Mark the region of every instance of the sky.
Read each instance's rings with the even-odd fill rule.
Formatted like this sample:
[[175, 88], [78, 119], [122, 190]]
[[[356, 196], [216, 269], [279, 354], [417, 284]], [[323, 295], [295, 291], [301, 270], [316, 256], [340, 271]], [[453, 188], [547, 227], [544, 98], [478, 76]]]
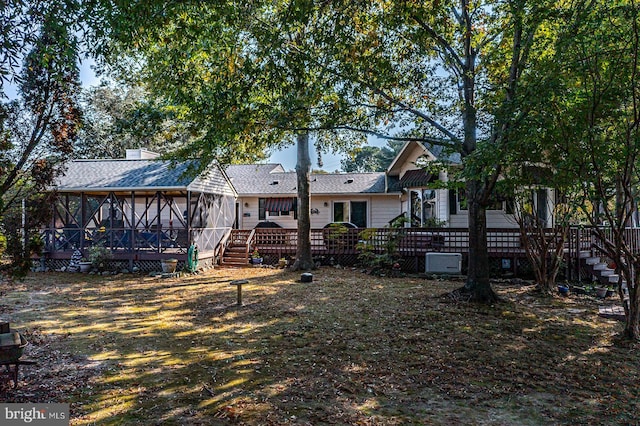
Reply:
[[[294, 144], [273, 153], [267, 162], [282, 164], [285, 170], [294, 170], [295, 168], [297, 156], [297, 150], [295, 144]], [[329, 172], [333, 172], [341, 168], [340, 161], [343, 155], [322, 154], [323, 163], [322, 170]], [[314, 147], [310, 146], [311, 165], [312, 169], [319, 169], [318, 164], [316, 151]]]
[[[315, 148], [311, 146], [310, 148], [311, 164], [312, 169], [321, 169], [327, 172], [334, 172], [341, 169], [341, 159], [345, 157], [345, 154], [341, 153], [333, 154], [322, 154], [323, 166], [321, 167], [318, 166], [317, 156]], [[296, 147], [295, 145], [291, 145], [276, 152], [270, 157], [268, 162], [282, 164], [286, 171], [295, 169], [297, 153]], [[369, 138], [369, 142], [368, 145], [374, 145], [380, 147], [386, 145], [386, 141], [378, 139]]]

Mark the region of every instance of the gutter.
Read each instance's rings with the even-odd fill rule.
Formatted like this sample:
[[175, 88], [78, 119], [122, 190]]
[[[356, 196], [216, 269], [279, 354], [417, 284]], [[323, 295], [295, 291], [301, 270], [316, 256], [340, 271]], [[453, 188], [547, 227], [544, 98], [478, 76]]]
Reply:
[[66, 187], [61, 188], [57, 187], [52, 188], [49, 190], [60, 192], [125, 192], [158, 191], [189, 191], [188, 187], [180, 186], [173, 187], [70, 187], [72, 188]]

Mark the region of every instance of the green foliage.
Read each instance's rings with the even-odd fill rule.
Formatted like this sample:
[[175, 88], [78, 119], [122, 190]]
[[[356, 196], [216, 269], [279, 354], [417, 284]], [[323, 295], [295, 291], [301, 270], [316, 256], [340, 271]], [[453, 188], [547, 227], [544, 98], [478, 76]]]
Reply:
[[41, 255], [45, 245], [45, 243], [41, 236], [42, 235], [37, 234], [30, 237], [28, 244], [28, 249], [29, 253], [40, 256]]
[[[98, 50], [108, 65], [122, 77], [134, 76], [145, 84], [150, 96], [162, 105], [165, 111], [175, 111], [178, 119], [189, 124], [189, 128], [200, 130], [192, 138], [173, 152], [179, 158], [200, 157], [205, 165], [211, 161], [224, 163], [248, 161], [263, 158], [269, 148], [292, 142], [298, 131], [317, 131], [318, 145], [323, 150], [332, 150], [353, 140], [341, 127], [353, 111], [338, 87], [336, 74], [328, 72], [326, 66], [318, 62], [318, 47], [326, 34], [321, 34], [322, 6], [304, 2], [288, 4], [252, 1], [243, 5], [216, 5], [199, 2], [147, 2], [143, 4], [114, 4], [104, 1], [90, 1], [85, 4], [93, 30], [92, 35], [99, 41]], [[144, 58], [145, 68], [136, 68], [130, 57]]]
[[445, 226], [447, 222], [444, 220], [433, 217], [432, 218], [428, 218], [424, 219], [422, 226], [424, 228], [441, 228]]
[[76, 155], [81, 158], [124, 158], [126, 149], [147, 148], [156, 152], [166, 152], [188, 142], [194, 134], [199, 134], [197, 130], [190, 128], [189, 123], [180, 120], [178, 111], [159, 102], [150, 100], [144, 90], [139, 87], [128, 88], [123, 85], [108, 85], [103, 83], [100, 87], [93, 87], [83, 93], [83, 125], [75, 145]]
[[0, 47], [0, 90], [3, 100], [6, 95], [5, 84], [19, 82], [24, 78], [20, 74], [20, 69], [19, 65], [29, 49], [39, 42], [39, 31], [43, 24], [54, 12], [58, 17], [61, 25], [72, 25], [77, 29], [74, 23], [78, 4], [76, 0], [58, 0], [54, 2], [15, 0], [5, 0], [0, 3]]
[[1, 258], [4, 254], [6, 250], [7, 246], [7, 239], [5, 235], [1, 234], [0, 235], [0, 256]]
[[341, 223], [331, 223], [327, 228], [323, 229], [323, 236], [326, 247], [331, 249], [338, 248], [353, 247], [355, 244], [355, 242], [351, 241], [349, 234], [349, 228]]
[[[630, 294], [637, 294], [639, 257], [628, 240], [628, 227], [633, 226], [640, 192], [640, 174], [638, 170], [640, 154], [640, 114], [637, 106], [637, 94], [640, 89], [639, 73], [640, 43], [640, 8], [633, 2], [588, 2], [577, 8], [560, 9], [555, 30], [548, 33], [549, 53], [542, 56], [532, 71], [537, 75], [529, 81], [529, 90], [539, 95], [530, 102], [530, 114], [524, 117], [519, 128], [522, 141], [528, 141], [524, 149], [513, 149], [511, 153], [518, 156], [521, 164], [536, 165], [538, 169], [547, 169], [550, 173], [536, 175], [541, 179], [535, 184], [552, 185], [562, 191], [560, 209], [554, 212], [561, 228], [572, 222], [585, 221], [593, 226], [600, 250], [617, 264], [621, 275], [629, 287]], [[640, 339], [637, 316], [628, 315], [624, 335], [635, 340]], [[640, 299], [631, 297], [629, 301], [631, 313], [639, 309]], [[549, 262], [559, 263], [562, 253], [556, 249]], [[524, 166], [522, 174], [513, 169], [513, 175], [527, 176]], [[536, 208], [526, 212], [535, 219]], [[538, 265], [533, 264], [534, 271], [538, 275]], [[532, 258], [532, 263], [541, 259], [537, 256]]]
[[[25, 62], [16, 77], [19, 98], [0, 105], [0, 221], [7, 240], [7, 252], [12, 260], [12, 272], [19, 277], [30, 269], [31, 250], [41, 251], [42, 244], [32, 237], [50, 212], [47, 196], [43, 195], [63, 169], [63, 163], [70, 157], [81, 119], [81, 114], [76, 102], [80, 84], [77, 64], [78, 57], [77, 42], [74, 31], [77, 4], [73, 1], [61, 1], [54, 4], [50, 2], [38, 2], [38, 8], [30, 2], [22, 8], [15, 1], [1, 6], [2, 10], [34, 18], [26, 25], [34, 25], [37, 30], [32, 34], [30, 29], [12, 29], [8, 33], [20, 33], [26, 37], [12, 45], [0, 62], [0, 70], [5, 78], [17, 71], [13, 68], [21, 59]], [[23, 199], [26, 207], [26, 222], [24, 231], [30, 244], [24, 244], [22, 232], [22, 205]], [[6, 26], [0, 29], [0, 37], [6, 37]], [[3, 67], [11, 63], [12, 69], [9, 73]], [[32, 49], [25, 55], [21, 49], [28, 47]], [[27, 24], [19, 19], [11, 24]], [[7, 59], [7, 55], [16, 55]], [[24, 46], [19, 44], [28, 41]]]
[[[51, 195], [47, 194], [30, 193], [30, 197], [25, 200], [23, 211], [22, 203], [12, 203], [2, 217], [2, 226], [6, 240], [6, 254], [12, 263], [7, 267], [11, 275], [18, 278], [23, 277], [31, 268], [31, 254], [41, 255], [44, 246], [44, 242], [41, 237], [40, 229], [41, 225], [49, 220], [51, 211], [50, 207]], [[23, 212], [25, 221], [24, 228], [26, 235], [22, 233], [23, 225]], [[25, 247], [25, 237], [27, 242]]]
[[111, 251], [106, 247], [102, 244], [96, 244], [88, 248], [88, 253], [87, 257], [89, 262], [91, 262], [92, 266], [93, 267], [100, 271], [105, 269], [107, 267], [107, 263], [112, 257]]
[[63, 7], [46, 12], [31, 51], [26, 55], [19, 81], [19, 98], [0, 107], [0, 178], [1, 214], [11, 208], [13, 203], [27, 197], [27, 194], [44, 190], [61, 171], [63, 161], [67, 160], [72, 151], [73, 143], [80, 125], [81, 116], [76, 99], [80, 86], [77, 67], [77, 42], [68, 25], [73, 12]]
[[359, 234], [360, 240], [356, 247], [359, 252], [358, 259], [364, 267], [369, 269], [371, 274], [378, 275], [386, 273], [392, 270], [394, 265], [400, 261], [402, 257], [398, 252], [398, 247], [400, 242], [404, 235], [404, 224], [407, 218], [401, 217], [392, 222], [388, 229], [383, 230], [371, 229], [366, 229]]
[[405, 143], [398, 141], [388, 140], [387, 146], [381, 148], [374, 146], [367, 146], [355, 148], [348, 152], [348, 157], [341, 161], [342, 169], [346, 172], [383, 172], [389, 167], [392, 161]]
[[3, 265], [3, 269], [6, 269], [11, 276], [19, 279], [25, 277], [30, 270], [31, 266], [31, 260], [29, 254], [24, 250], [22, 236], [18, 233], [14, 232], [7, 235], [7, 243], [6, 254], [10, 257], [11, 263], [7, 265]]
[[326, 228], [326, 238], [330, 240], [337, 240], [343, 238], [348, 232], [348, 227], [340, 223], [332, 223]]

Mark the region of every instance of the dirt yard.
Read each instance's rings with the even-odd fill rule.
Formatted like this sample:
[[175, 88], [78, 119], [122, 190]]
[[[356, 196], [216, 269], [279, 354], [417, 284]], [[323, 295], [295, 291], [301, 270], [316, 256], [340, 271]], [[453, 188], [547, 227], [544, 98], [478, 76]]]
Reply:
[[[30, 340], [23, 357], [37, 360], [38, 366], [23, 366], [17, 390], [6, 381], [0, 384], [0, 399], [4, 402], [70, 402], [73, 425], [336, 424], [374, 425], [415, 424], [451, 425], [636, 424], [640, 421], [639, 355], [636, 346], [614, 342], [622, 324], [596, 315], [600, 301], [588, 296], [541, 298], [528, 283], [497, 282], [493, 285], [504, 301], [494, 306], [473, 305], [442, 296], [462, 284], [419, 277], [375, 278], [356, 270], [324, 268], [315, 272], [313, 283], [299, 283], [300, 274], [271, 269], [219, 269], [198, 275], [167, 279], [127, 275], [108, 277], [60, 273], [32, 274], [23, 282], [1, 287], [0, 316]], [[243, 288], [244, 306], [236, 307], [236, 289], [229, 281], [242, 278], [250, 280]]]

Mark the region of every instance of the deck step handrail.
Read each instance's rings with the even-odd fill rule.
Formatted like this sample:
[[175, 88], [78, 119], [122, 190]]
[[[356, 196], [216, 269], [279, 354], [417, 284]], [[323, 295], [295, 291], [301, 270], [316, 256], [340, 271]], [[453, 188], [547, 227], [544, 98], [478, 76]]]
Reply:
[[228, 229], [223, 236], [217, 246], [215, 252], [216, 250], [216, 255], [220, 258], [222, 258], [227, 247], [230, 241], [230, 238], [232, 234], [233, 230], [234, 229]]
[[248, 261], [249, 255], [249, 253], [254, 240], [255, 234], [255, 229], [252, 229], [247, 238], [246, 243], [245, 250], [245, 254]]

